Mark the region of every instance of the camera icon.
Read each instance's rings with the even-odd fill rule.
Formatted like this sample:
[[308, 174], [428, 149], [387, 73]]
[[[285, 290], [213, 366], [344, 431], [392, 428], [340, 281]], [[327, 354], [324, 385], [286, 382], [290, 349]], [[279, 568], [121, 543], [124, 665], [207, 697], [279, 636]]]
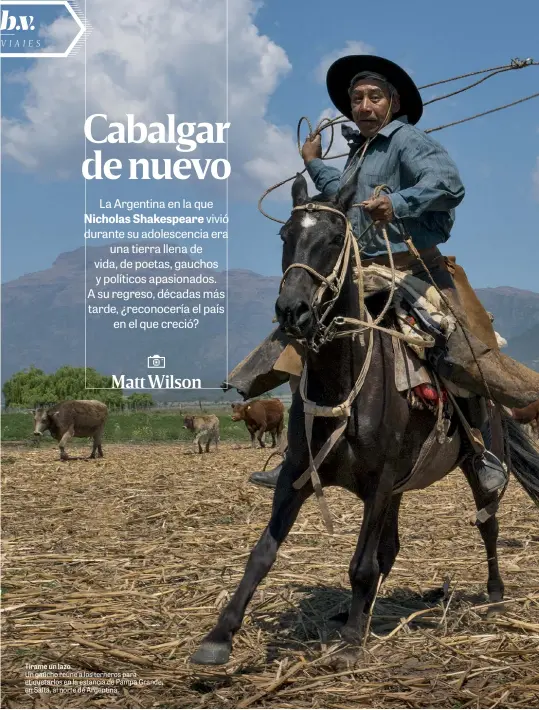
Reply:
[[152, 369], [161, 368], [159, 369], [165, 368], [165, 357], [163, 357], [158, 355], [148, 356], [147, 363], [147, 368]]

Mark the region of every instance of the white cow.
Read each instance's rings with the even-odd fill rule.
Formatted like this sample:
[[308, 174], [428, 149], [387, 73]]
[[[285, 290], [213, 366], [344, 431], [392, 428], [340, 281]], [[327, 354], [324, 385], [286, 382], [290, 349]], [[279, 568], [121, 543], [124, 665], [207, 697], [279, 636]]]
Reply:
[[[501, 336], [496, 330], [495, 334], [498, 346], [501, 350], [504, 347], [508, 344], [506, 339]], [[491, 312], [487, 312], [491, 322], [491, 324], [494, 320], [494, 316]]]

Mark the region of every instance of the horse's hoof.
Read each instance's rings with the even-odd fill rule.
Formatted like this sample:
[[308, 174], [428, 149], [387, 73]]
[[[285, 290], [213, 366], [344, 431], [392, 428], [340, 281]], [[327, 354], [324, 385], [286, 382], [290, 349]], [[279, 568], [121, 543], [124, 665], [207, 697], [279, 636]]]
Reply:
[[363, 660], [364, 656], [363, 649], [357, 646], [352, 646], [342, 641], [334, 647], [331, 654], [322, 662], [323, 666], [330, 668], [334, 671], [340, 672], [354, 668], [359, 663]]
[[494, 605], [489, 607], [487, 611], [486, 618], [489, 619], [497, 617], [499, 615], [504, 613], [506, 609], [505, 605], [501, 601]]
[[231, 650], [231, 646], [226, 643], [222, 643], [207, 641], [202, 643], [197, 651], [190, 657], [190, 663], [201, 665], [224, 665], [229, 661]]

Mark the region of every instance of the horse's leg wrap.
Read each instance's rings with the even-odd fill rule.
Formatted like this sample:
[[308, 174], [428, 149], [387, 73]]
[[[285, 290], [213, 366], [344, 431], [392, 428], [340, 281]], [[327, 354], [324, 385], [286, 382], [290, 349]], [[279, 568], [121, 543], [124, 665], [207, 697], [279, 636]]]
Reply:
[[[495, 511], [483, 521], [478, 521], [477, 525], [484, 543], [488, 566], [488, 581], [487, 585], [489, 602], [502, 602], [504, 594], [504, 585], [500, 573], [498, 561], [497, 546], [499, 528]], [[493, 510], [497, 502], [497, 493], [486, 494], [478, 482], [477, 476], [470, 461], [465, 461], [461, 467], [464, 472], [472, 490], [477, 510]]]

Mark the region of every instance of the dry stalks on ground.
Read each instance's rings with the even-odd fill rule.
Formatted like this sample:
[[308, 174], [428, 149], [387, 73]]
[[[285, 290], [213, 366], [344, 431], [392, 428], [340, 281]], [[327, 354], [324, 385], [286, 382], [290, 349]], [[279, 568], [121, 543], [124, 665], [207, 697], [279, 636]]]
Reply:
[[[3, 462], [3, 707], [75, 708], [318, 707], [336, 708], [481, 707], [539, 707], [539, 513], [513, 478], [500, 510], [500, 559], [508, 603], [502, 615], [486, 618], [486, 560], [479, 533], [467, 522], [475, 508], [464, 478], [456, 472], [428, 490], [405, 495], [401, 517], [401, 551], [390, 578], [383, 584], [374, 612], [369, 643], [357, 668], [338, 671], [329, 662], [327, 617], [345, 608], [349, 599], [348, 566], [357, 539], [362, 507], [350, 494], [332, 489], [327, 494], [337, 534], [327, 536], [315, 501], [308, 502], [280, 553], [277, 564], [255, 595], [236, 640], [230, 665], [220, 668], [189, 666], [189, 657], [238, 583], [251, 548], [268, 519], [272, 492], [248, 484], [248, 473], [262, 466], [269, 452], [224, 444], [218, 454], [192, 455], [180, 446], [107, 446], [105, 460], [58, 462], [53, 450], [10, 449]], [[69, 664], [73, 671], [126, 673], [122, 681], [108, 680], [101, 693], [86, 683], [87, 691], [25, 694], [25, 664]], [[70, 453], [85, 456], [83, 445]]]

